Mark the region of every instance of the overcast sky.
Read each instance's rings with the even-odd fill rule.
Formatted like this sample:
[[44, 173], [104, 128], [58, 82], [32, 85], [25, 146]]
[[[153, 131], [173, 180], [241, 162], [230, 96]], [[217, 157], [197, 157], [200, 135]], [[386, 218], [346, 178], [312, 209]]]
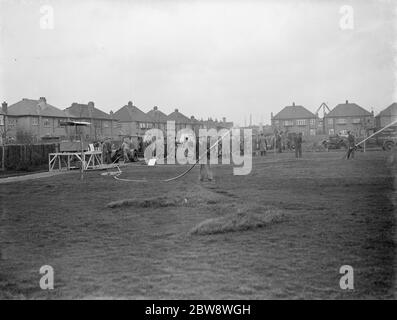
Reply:
[[[395, 1], [166, 1], [63, 1], [59, 0], [37, 1], [0, 0], [0, 99], [12, 104], [24, 97], [35, 99], [45, 95], [48, 102], [62, 109], [74, 102], [86, 103], [91, 100], [103, 111], [117, 110], [130, 100], [145, 112], [156, 105], [167, 114], [177, 108], [187, 116], [220, 118], [224, 116], [242, 125], [252, 115], [254, 123], [270, 121], [270, 112], [276, 113], [294, 101], [314, 112], [323, 101], [331, 107], [348, 99], [376, 113], [396, 100], [396, 26], [394, 22], [396, 18]], [[342, 5], [351, 5], [354, 10], [354, 29], [342, 29], [339, 22], [344, 15], [339, 11]], [[48, 11], [39, 12], [42, 5], [49, 5], [54, 9], [53, 29], [43, 29], [43, 17]]]

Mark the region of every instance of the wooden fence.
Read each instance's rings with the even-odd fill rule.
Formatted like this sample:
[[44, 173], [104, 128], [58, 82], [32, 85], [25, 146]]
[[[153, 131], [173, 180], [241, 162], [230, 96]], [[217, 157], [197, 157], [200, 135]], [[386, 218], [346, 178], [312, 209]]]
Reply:
[[0, 170], [4, 168], [5, 170], [30, 171], [43, 167], [48, 164], [48, 154], [59, 151], [59, 144], [27, 144], [25, 145], [10, 145], [0, 146]]

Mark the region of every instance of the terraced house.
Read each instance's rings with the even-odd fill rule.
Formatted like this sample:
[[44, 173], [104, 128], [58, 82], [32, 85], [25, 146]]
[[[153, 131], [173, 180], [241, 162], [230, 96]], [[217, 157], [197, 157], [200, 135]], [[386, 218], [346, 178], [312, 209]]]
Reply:
[[301, 133], [305, 136], [315, 136], [318, 131], [318, 117], [307, 109], [300, 105], [295, 105], [295, 103], [291, 103], [293, 105], [284, 107], [283, 109], [274, 116], [271, 113], [271, 121], [272, 127], [276, 129], [285, 133]]
[[68, 108], [65, 111], [70, 119], [89, 122], [92, 125], [85, 127], [78, 128], [83, 131], [84, 137], [87, 140], [95, 141], [100, 140], [104, 138], [111, 138], [113, 139], [117, 137], [117, 131], [118, 125], [116, 119], [115, 120], [111, 111], [110, 115], [96, 108], [93, 101], [87, 103], [89, 104], [74, 103]]
[[68, 119], [68, 115], [63, 111], [47, 103], [46, 98], [41, 96], [38, 100], [28, 99], [24, 98], [16, 103], [15, 103], [7, 107], [7, 103], [3, 103], [2, 108], [7, 117], [7, 137], [17, 141], [20, 140], [29, 140], [29, 142], [36, 142], [48, 140], [58, 140], [66, 137], [66, 132], [64, 127], [60, 126], [61, 121]]
[[351, 131], [354, 135], [359, 136], [364, 136], [367, 129], [374, 127], [374, 119], [373, 112], [370, 112], [355, 103], [350, 103], [347, 99], [345, 103], [339, 104], [328, 113], [324, 117], [326, 133], [330, 135], [339, 134], [347, 134], [347, 131]]
[[152, 129], [155, 125], [156, 122], [148, 115], [144, 112], [135, 106], [133, 104], [130, 100], [127, 105], [124, 106], [114, 113], [114, 118], [119, 122], [118, 131], [119, 136], [125, 136], [130, 137], [143, 136], [148, 129]]

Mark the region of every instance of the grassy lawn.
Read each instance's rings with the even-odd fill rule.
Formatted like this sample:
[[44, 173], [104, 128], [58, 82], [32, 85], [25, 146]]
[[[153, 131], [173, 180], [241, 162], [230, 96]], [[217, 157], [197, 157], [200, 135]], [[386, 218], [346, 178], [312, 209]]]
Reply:
[[[395, 166], [392, 153], [380, 152], [357, 153], [355, 161], [343, 161], [341, 152], [305, 153], [303, 159], [295, 160], [293, 154], [269, 155], [263, 158], [254, 158], [252, 174], [245, 176], [233, 176], [231, 166], [215, 166], [216, 183], [199, 183], [197, 168], [181, 179], [170, 183], [162, 183], [155, 180], [176, 176], [187, 168], [182, 166], [150, 167], [135, 165], [124, 168], [122, 177], [134, 179], [147, 178], [148, 183], [132, 183], [117, 181], [109, 176], [101, 176], [99, 172], [89, 172], [81, 183], [78, 173], [42, 179], [0, 185], [0, 297], [5, 298], [156, 298], [182, 299], [227, 298], [241, 299], [292, 298], [392, 298], [395, 291], [395, 214], [393, 210]], [[207, 219], [219, 218], [223, 221], [247, 213], [263, 215], [269, 207], [282, 213], [283, 219], [275, 223], [233, 232], [228, 229], [224, 232], [212, 234], [198, 234], [190, 232]], [[55, 271], [55, 290], [43, 292], [39, 286], [41, 265], [51, 265]], [[354, 269], [354, 291], [344, 291], [339, 288], [339, 267], [350, 264]], [[131, 199], [122, 206], [108, 207], [109, 202]]]

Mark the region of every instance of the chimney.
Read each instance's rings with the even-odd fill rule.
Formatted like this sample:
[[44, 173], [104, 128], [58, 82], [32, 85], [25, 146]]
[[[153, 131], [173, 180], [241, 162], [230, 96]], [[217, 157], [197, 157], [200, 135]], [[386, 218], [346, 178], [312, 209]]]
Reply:
[[273, 119], [273, 112], [271, 112], [271, 119]]
[[7, 102], [4, 101], [2, 104], [2, 110], [7, 116], [8, 110], [8, 106]]
[[226, 121], [226, 117], [223, 117], [222, 119], [225, 124]]
[[295, 102], [294, 103], [293, 101], [292, 106], [295, 106]]
[[191, 119], [192, 120], [196, 119], [195, 118], [192, 114]]
[[347, 99], [346, 102], [347, 105], [349, 103]]
[[175, 112], [179, 112], [179, 111], [176, 107]]
[[94, 102], [90, 101], [87, 106], [88, 108], [88, 114], [91, 119], [93, 117], [94, 107]]
[[156, 106], [154, 106], [153, 110], [158, 110], [158, 107]]
[[133, 105], [132, 101], [129, 101], [128, 103], [128, 107], [132, 107]]
[[41, 102], [45, 104], [46, 104], [46, 98], [44, 97], [40, 97], [39, 100], [39, 104]]

